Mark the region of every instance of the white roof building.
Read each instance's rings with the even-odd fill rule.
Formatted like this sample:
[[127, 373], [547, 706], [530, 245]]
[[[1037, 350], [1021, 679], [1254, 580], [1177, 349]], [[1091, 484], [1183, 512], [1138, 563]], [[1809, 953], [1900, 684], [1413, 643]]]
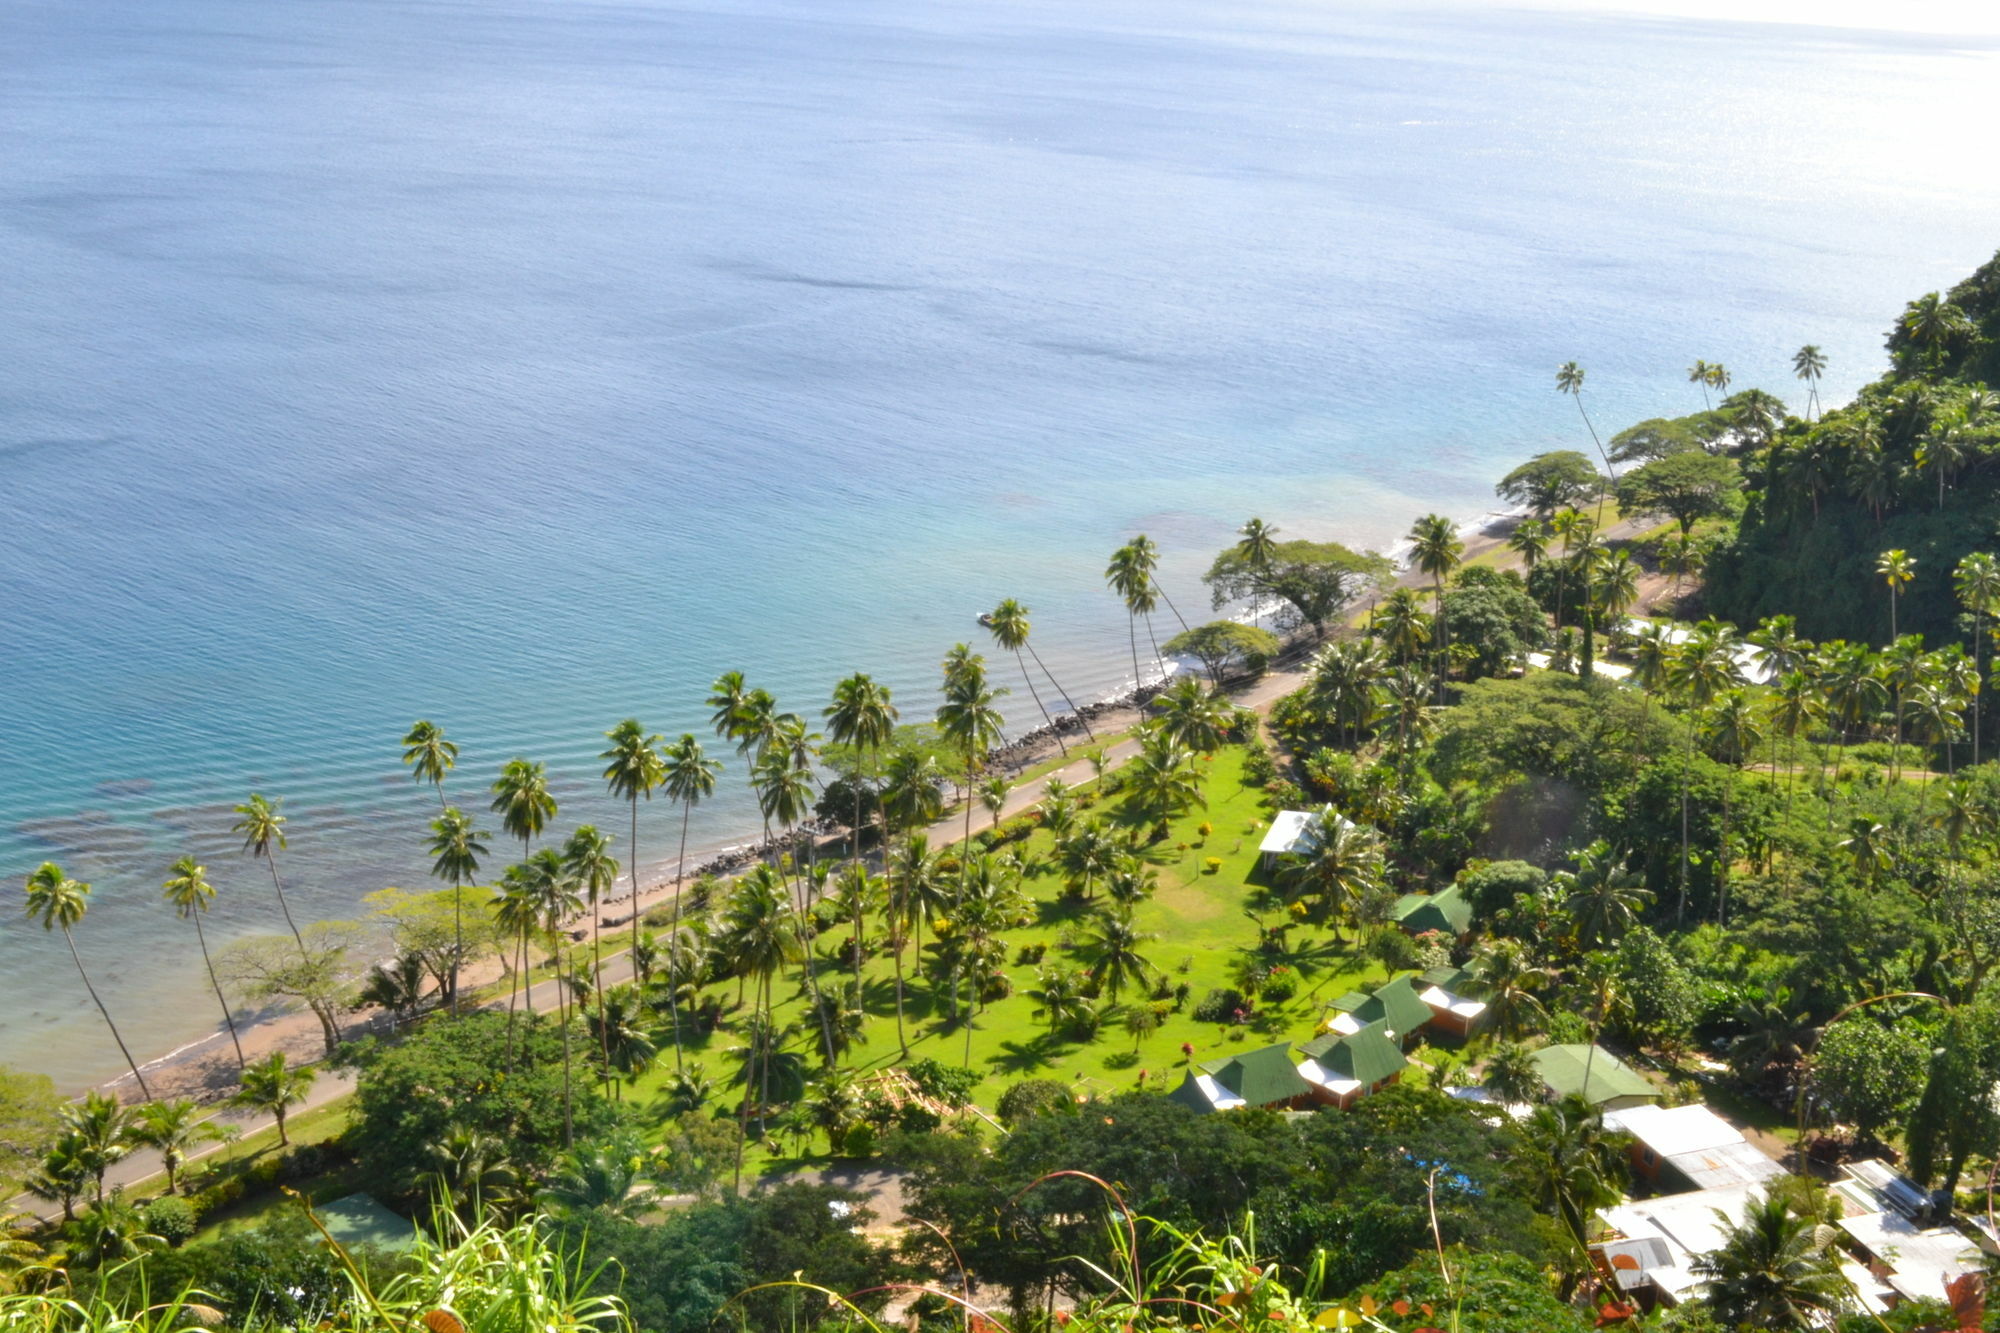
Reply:
[[1666, 1167], [1674, 1178], [1666, 1182], [1697, 1190], [1752, 1185], [1786, 1175], [1784, 1168], [1746, 1140], [1738, 1130], [1701, 1103], [1669, 1108], [1653, 1104], [1640, 1104], [1606, 1112], [1605, 1127], [1628, 1134], [1634, 1141], [1635, 1166], [1649, 1178], [1657, 1178]]
[[[1768, 684], [1774, 674], [1766, 663], [1764, 651], [1752, 645], [1740, 641], [1733, 652], [1734, 660], [1745, 681], [1751, 684]], [[1662, 624], [1662, 636], [1667, 642], [1678, 645], [1694, 637], [1691, 630], [1677, 625]], [[1656, 623], [1634, 617], [1626, 620], [1623, 628], [1627, 633], [1637, 635]]]
[[[1723, 1217], [1739, 1221], [1748, 1203], [1764, 1193], [1763, 1187], [1744, 1185], [1676, 1194], [1622, 1204], [1599, 1211], [1602, 1219], [1628, 1241], [1659, 1242], [1631, 1248], [1642, 1263], [1636, 1271], [1616, 1262], [1614, 1251], [1605, 1250], [1625, 1287], [1651, 1282], [1663, 1299], [1676, 1305], [1693, 1294], [1703, 1280], [1692, 1271], [1697, 1258], [1719, 1248], [1723, 1240]], [[1628, 1281], [1624, 1274], [1635, 1271], [1638, 1276]]]
[[1289, 854], [1310, 854], [1318, 846], [1314, 829], [1322, 817], [1344, 825], [1351, 823], [1328, 806], [1322, 812], [1285, 810], [1276, 814], [1259, 847], [1261, 861], [1269, 869], [1279, 857]]

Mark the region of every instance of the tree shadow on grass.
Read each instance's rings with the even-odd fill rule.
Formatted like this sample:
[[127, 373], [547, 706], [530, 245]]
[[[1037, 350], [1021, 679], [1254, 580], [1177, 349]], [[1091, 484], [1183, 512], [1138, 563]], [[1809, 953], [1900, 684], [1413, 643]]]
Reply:
[[986, 1063], [998, 1072], [1012, 1074], [1025, 1074], [1052, 1067], [1060, 1056], [1066, 1044], [1051, 1034], [1043, 1033], [1025, 1042], [1011, 1040], [1000, 1043], [1000, 1053], [989, 1057]]

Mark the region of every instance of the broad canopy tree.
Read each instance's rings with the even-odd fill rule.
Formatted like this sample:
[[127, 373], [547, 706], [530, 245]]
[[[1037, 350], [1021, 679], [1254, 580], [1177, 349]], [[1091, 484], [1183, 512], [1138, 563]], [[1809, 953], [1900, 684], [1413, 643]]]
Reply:
[[1196, 627], [1173, 637], [1162, 648], [1167, 655], [1190, 655], [1200, 660], [1214, 682], [1220, 685], [1224, 673], [1234, 665], [1253, 670], [1276, 654], [1280, 645], [1276, 635], [1260, 627], [1231, 620], [1219, 620]]
[[1576, 507], [1598, 495], [1604, 486], [1604, 477], [1583, 453], [1572, 450], [1558, 450], [1537, 455], [1509, 472], [1495, 487], [1496, 494], [1509, 502], [1526, 508], [1537, 518], [1546, 521], [1560, 511]]
[[1740, 475], [1737, 465], [1730, 459], [1700, 451], [1673, 454], [1648, 463], [1625, 474], [1617, 483], [1616, 494], [1620, 507], [1629, 514], [1649, 514], [1671, 516], [1685, 536], [1697, 520], [1731, 513], [1739, 497]]
[[1221, 552], [1202, 579], [1211, 587], [1214, 610], [1243, 600], [1283, 602], [1278, 623], [1304, 624], [1321, 636], [1339, 613], [1363, 596], [1385, 584], [1394, 569], [1389, 559], [1373, 552], [1357, 552], [1338, 543], [1298, 540], [1273, 543], [1262, 560], [1254, 564], [1237, 546]]

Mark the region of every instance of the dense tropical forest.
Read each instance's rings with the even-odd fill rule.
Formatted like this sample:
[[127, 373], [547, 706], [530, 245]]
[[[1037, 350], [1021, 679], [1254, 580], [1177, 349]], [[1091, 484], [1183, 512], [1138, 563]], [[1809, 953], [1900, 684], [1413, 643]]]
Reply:
[[[787, 1329], [860, 1326], [1454, 1330], [1982, 1328], [1976, 1287], [1895, 1288], [1899, 1257], [1847, 1231], [1857, 1163], [1882, 1163], [1923, 1201], [1924, 1236], [1960, 1234], [1972, 1255], [1999, 1157], [2000, 768], [1983, 706], [1999, 613], [2000, 256], [1960, 286], [1911, 303], [1888, 335], [1890, 370], [1841, 408], [1820, 407], [1821, 353], [1799, 349], [1791, 405], [1703, 360], [1689, 370], [1689, 411], [1599, 434], [1581, 366], [1560, 369], [1578, 446], [1530, 458], [1498, 484], [1520, 516], [1489, 536], [1429, 514], [1412, 527], [1407, 566], [1250, 520], [1205, 577], [1213, 622], [1183, 620], [1143, 535], [1116, 551], [1103, 577], [1124, 607], [1137, 696], [1126, 709], [1076, 711], [1033, 650], [1029, 609], [1008, 600], [985, 619], [990, 642], [949, 650], [933, 715], [906, 718], [881, 682], [857, 673], [796, 712], [731, 671], [709, 689], [713, 736], [659, 737], [631, 719], [606, 731], [601, 779], [632, 811], [627, 828], [566, 827], [543, 765], [517, 757], [475, 779], [441, 726], [420, 721], [403, 740], [413, 815], [437, 883], [383, 888], [360, 921], [296, 923], [285, 898], [286, 815], [261, 794], [237, 808], [243, 854], [263, 864], [289, 930], [210, 948], [203, 920], [228, 908], [194, 858], [163, 868], [163, 893], [199, 939], [230, 1055], [227, 1089], [154, 1088], [132, 1051], [130, 1085], [66, 1102], [37, 1074], [0, 1070], [0, 1170], [20, 1186], [0, 1239], [0, 1327]], [[1686, 1254], [1681, 1285], [1627, 1281], [1616, 1218], [1674, 1192], [1649, 1172], [1631, 1106], [1705, 1110], [1737, 1137], [1754, 1181]], [[89, 961], [89, 888], [51, 862], [26, 879], [26, 910], [74, 960], [79, 993], [118, 1037]], [[688, 830], [723, 781], [754, 788], [766, 836], [743, 865], [687, 871]], [[236, 1016], [272, 1004], [308, 1017], [317, 1050], [269, 1049]], [[639, 847], [642, 805], [674, 805], [676, 846]], [[673, 890], [639, 905], [641, 855], [675, 860]]]

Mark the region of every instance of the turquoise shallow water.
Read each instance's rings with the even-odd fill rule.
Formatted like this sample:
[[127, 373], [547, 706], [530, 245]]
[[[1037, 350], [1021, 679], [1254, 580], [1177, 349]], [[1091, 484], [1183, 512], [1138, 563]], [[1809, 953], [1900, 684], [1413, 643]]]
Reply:
[[[1029, 602], [1044, 655], [1079, 696], [1124, 683], [1123, 618], [1098, 579], [1107, 551], [1138, 528], [1165, 546], [1172, 595], [1190, 609], [1206, 557], [1253, 511], [1297, 532], [1385, 546], [1424, 508], [1477, 516], [1497, 475], [1528, 451], [1581, 439], [1552, 368], [1580, 358], [1601, 423], [1693, 406], [1680, 368], [1699, 355], [1789, 394], [1788, 355], [1808, 339], [1828, 348], [1835, 395], [1877, 372], [1881, 330], [1908, 295], [1955, 279], [2000, 245], [2000, 186], [1957, 135], [2000, 112], [1994, 49], [1983, 42], [1463, 8], [1401, 13], [1306, 3], [667, 3], [8, 0], [0, 15], [0, 785], [0, 871], [9, 885], [50, 856], [99, 889], [79, 942], [139, 1046], [160, 1051], [210, 1030], [186, 932], [154, 898], [164, 865], [186, 849], [204, 856], [224, 894], [218, 934], [273, 928], [266, 880], [232, 849], [226, 807], [253, 787], [288, 798], [291, 880], [307, 914], [344, 916], [367, 889], [416, 879], [426, 799], [401, 777], [394, 743], [413, 716], [435, 716], [464, 744], [463, 794], [518, 752], [548, 761], [571, 819], [616, 820], [594, 780], [598, 732], [629, 713], [668, 733], [701, 725], [706, 682], [738, 666], [793, 708], [817, 710], [835, 677], [869, 668], [921, 713], [940, 653], [1001, 595]], [[0, 921], [1, 1059], [84, 1081], [116, 1066], [57, 945], [11, 915]], [[754, 819], [736, 786], [696, 823], [704, 846], [740, 838]], [[671, 813], [656, 804], [641, 831], [648, 861], [669, 851]]]

